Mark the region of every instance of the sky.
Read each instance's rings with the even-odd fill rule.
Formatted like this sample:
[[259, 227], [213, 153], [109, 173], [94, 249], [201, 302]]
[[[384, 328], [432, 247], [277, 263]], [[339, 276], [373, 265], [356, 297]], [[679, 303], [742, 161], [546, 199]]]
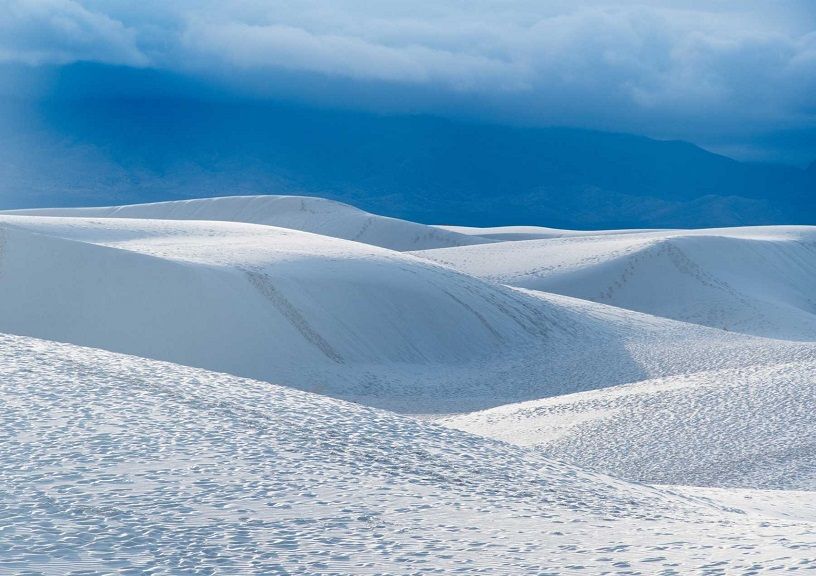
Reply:
[[[658, 138], [687, 140], [740, 159], [784, 162], [804, 166], [816, 159], [816, 1], [688, 0], [642, 2], [597, 0], [398, 0], [374, 2], [359, 0], [303, 1], [117, 0], [0, 0], [0, 65], [6, 68], [0, 95], [46, 96], [49, 83], [31, 81], [62, 67], [83, 62], [156, 70], [191, 80], [184, 97], [278, 99], [385, 112], [425, 113], [524, 125], [559, 125], [642, 134]], [[114, 86], [95, 86], [100, 93], [122, 89]]]

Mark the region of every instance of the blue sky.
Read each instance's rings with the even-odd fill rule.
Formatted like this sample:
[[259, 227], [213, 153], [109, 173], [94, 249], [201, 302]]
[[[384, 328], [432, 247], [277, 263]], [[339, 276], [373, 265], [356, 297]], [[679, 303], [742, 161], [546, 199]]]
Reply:
[[[47, 96], [49, 82], [32, 82], [65, 65], [82, 62], [155, 69], [193, 79], [185, 96], [198, 97], [205, 86], [208, 95], [223, 98], [274, 98], [383, 111], [463, 116], [524, 125], [561, 125], [638, 133], [660, 138], [685, 139], [738, 158], [781, 161], [803, 166], [816, 158], [816, 2], [755, 0], [616, 1], [436, 0], [369, 2], [351, 0], [313, 1], [186, 1], [4, 0], [0, 20], [0, 62], [5, 68], [3, 95]], [[90, 90], [115, 93], [118, 87], [96, 86]]]

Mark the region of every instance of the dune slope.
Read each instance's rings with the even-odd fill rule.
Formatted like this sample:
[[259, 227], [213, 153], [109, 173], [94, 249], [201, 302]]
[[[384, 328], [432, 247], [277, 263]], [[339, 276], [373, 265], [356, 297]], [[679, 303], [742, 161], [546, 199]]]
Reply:
[[395, 415], [269, 384], [153, 361], [14, 336], [0, 335], [0, 369], [2, 373], [0, 428], [5, 431], [0, 470], [0, 512], [4, 520], [0, 571], [12, 573], [76, 574], [129, 573], [177, 574], [191, 572], [281, 574], [471, 573], [514, 574], [566, 573], [580, 569], [591, 573], [704, 572], [712, 566], [729, 573], [814, 567], [816, 525], [804, 519], [785, 519], [717, 504], [708, 493], [704, 499], [627, 483], [555, 462], [520, 448]]
[[299, 230], [355, 241], [400, 251], [417, 250], [484, 243], [491, 241], [473, 235], [463, 234], [417, 223], [368, 213], [350, 205], [318, 197], [269, 195], [207, 198], [131, 205], [89, 208], [51, 208], [9, 211], [8, 214], [75, 217], [134, 218], [145, 219], [226, 221], [270, 225]]
[[816, 340], [816, 227], [757, 227], [744, 228], [617, 234], [500, 243], [488, 245], [424, 251], [416, 254], [494, 282], [568, 295], [656, 315], [728, 330], [769, 337], [798, 340]]
[[237, 223], [1, 216], [2, 246], [0, 253], [0, 330], [165, 360], [265, 380], [401, 411], [428, 413], [462, 412], [508, 403], [692, 371], [802, 360], [813, 353], [814, 345], [777, 342], [731, 334], [559, 296], [551, 296], [494, 285], [414, 257], [366, 245], [281, 228]]
[[729, 369], [657, 379], [604, 389], [500, 407], [447, 420], [447, 425], [526, 446], [534, 446], [547, 456], [631, 480], [656, 484], [676, 484], [717, 487], [816, 490], [816, 416], [812, 410], [816, 402], [816, 355], [811, 360], [786, 364]]

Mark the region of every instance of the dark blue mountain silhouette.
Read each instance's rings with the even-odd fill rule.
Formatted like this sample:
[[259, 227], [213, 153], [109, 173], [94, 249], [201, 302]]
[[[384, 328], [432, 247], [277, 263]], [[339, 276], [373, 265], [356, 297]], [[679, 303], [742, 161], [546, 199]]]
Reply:
[[70, 94], [37, 103], [40, 127], [7, 119], [0, 135], [0, 203], [5, 207], [125, 203], [211, 195], [293, 193], [323, 196], [348, 202], [370, 211], [424, 222], [472, 225], [534, 224], [567, 228], [684, 227], [791, 223], [816, 224], [816, 162], [807, 171], [786, 165], [741, 163], [681, 141], [659, 141], [639, 136], [563, 128], [523, 128], [419, 116], [388, 116], [255, 101], [197, 100], [182, 94], [147, 94], [132, 98], [124, 88], [121, 94], [102, 97]]

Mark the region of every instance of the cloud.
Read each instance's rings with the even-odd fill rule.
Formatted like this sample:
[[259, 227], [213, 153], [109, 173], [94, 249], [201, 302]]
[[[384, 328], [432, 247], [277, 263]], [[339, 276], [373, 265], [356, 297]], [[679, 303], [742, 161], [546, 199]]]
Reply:
[[0, 18], [0, 62], [16, 62], [32, 65], [69, 63], [79, 61], [91, 61], [129, 65], [144, 65], [149, 62], [136, 46], [136, 33], [118, 21], [102, 13], [91, 11], [73, 0], [5, 0], [2, 4], [2, 14]]
[[382, 94], [380, 106], [407, 100], [411, 94], [432, 94], [427, 105], [447, 110], [474, 107], [479, 113], [522, 122], [573, 124], [608, 129], [644, 131], [658, 136], [689, 137], [705, 134], [816, 127], [816, 4], [810, 1], [736, 0], [654, 0], [648, 3], [624, 0], [420, 0], [374, 3], [361, 0], [276, 0], [194, 1], [13, 0], [0, 21], [0, 59], [39, 63], [96, 61], [145, 66], [191, 74], [225, 84], [249, 84], [260, 94], [274, 92], [288, 74], [310, 75], [339, 83], [354, 101], [354, 84], [359, 83], [360, 102], [370, 101], [373, 93]]
[[415, 84], [437, 82], [446, 87], [458, 89], [476, 89], [491, 82], [514, 80], [521, 70], [516, 70], [520, 65], [483, 55], [458, 52], [416, 44], [396, 46], [376, 42], [366, 38], [330, 33], [319, 34], [302, 28], [273, 24], [259, 25], [240, 22], [216, 23], [210, 21], [191, 23], [182, 37], [182, 45], [192, 56], [205, 58], [199, 61], [201, 65], [214, 59], [223, 64], [248, 69], [271, 70], [279, 69], [314, 72], [334, 76]]

